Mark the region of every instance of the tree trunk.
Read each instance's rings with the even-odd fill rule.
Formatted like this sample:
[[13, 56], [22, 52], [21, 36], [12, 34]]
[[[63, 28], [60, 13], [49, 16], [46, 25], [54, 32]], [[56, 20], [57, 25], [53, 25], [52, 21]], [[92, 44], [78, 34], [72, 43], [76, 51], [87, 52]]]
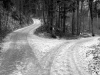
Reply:
[[45, 9], [44, 11], [45, 7], [45, 2], [43, 0], [43, 18], [44, 24], [46, 24], [45, 17]]
[[8, 21], [9, 15], [9, 11], [7, 11], [6, 23], [7, 28], [8, 26]]
[[72, 35], [75, 35], [75, 9], [73, 9], [72, 16]]
[[20, 1], [20, 11], [19, 9], [20, 13], [20, 26], [21, 24], [21, 9], [22, 11], [21, 6], [21, 2], [22, 4], [21, 0]]
[[59, 3], [59, 27], [61, 30], [61, 7]]
[[79, 0], [77, 0], [77, 24], [76, 22], [77, 26], [77, 35], [81, 34], [80, 33], [80, 29], [79, 20]]
[[83, 14], [83, 33], [85, 30], [85, 16]]
[[98, 10], [97, 13], [97, 28], [99, 26], [98, 19], [99, 18], [98, 15]]
[[80, 10], [80, 24], [79, 22], [80, 26], [80, 34], [82, 31], [82, 13], [83, 9], [82, 11], [83, 6], [83, 2], [81, 0], [80, 7], [81, 5]]
[[51, 34], [55, 33], [54, 32], [53, 28], [54, 30], [53, 21], [53, 0], [51, 0], [50, 3], [50, 20], [51, 30]]
[[64, 3], [64, 7], [63, 16], [63, 35], [65, 32], [65, 28], [66, 16], [66, 12], [65, 8], [66, 8]]
[[89, 6], [90, 10], [91, 20], [92, 32], [92, 36], [94, 36], [94, 32], [93, 21], [93, 0], [89, 0]]
[[49, 29], [49, 33], [52, 35], [54, 35], [54, 30], [55, 32], [53, 24], [53, 18], [54, 14], [53, 9], [53, 0], [49, 0], [48, 5], [49, 3], [48, 8], [48, 21]]
[[47, 8], [48, 6], [47, 11], [48, 12], [47, 19], [47, 23], [49, 26], [49, 33], [51, 33], [51, 30], [50, 19], [51, 21], [50, 16], [50, 0], [48, 0], [48, 4]]
[[88, 12], [88, 21], [89, 27], [89, 31], [91, 31], [91, 24], [90, 20], [91, 22], [90, 15], [90, 9]]
[[[2, 34], [2, 30], [1, 30], [1, 12], [0, 12], [0, 39]], [[1, 40], [1, 39], [0, 40]]]

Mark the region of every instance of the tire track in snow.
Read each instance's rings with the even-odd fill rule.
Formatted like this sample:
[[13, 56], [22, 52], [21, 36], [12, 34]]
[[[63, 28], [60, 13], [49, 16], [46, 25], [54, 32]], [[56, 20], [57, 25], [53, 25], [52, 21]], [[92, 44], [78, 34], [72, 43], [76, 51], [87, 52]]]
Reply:
[[[76, 70], [74, 72], [76, 72], [74, 74], [76, 73], [76, 75], [85, 75], [81, 70], [77, 64], [74, 53], [77, 53], [76, 51], [78, 50], [75, 50], [76, 48], [83, 43], [88, 42], [94, 39], [93, 38], [84, 39], [75, 43], [77, 43], [72, 46], [69, 49], [70, 50], [70, 53], [69, 54], [71, 54], [71, 55], [69, 55], [71, 57], [69, 58], [70, 59], [70, 63], [73, 64], [71, 65], [73, 67], [74, 67], [73, 70]], [[73, 66], [72, 65], [73, 65]]]
[[40, 62], [41, 62], [41, 65], [43, 69], [47, 70], [48, 74], [46, 75], [52, 75], [50, 73], [52, 65], [56, 55], [60, 52], [61, 48], [62, 47], [66, 44], [68, 44], [68, 42], [64, 42], [66, 43], [61, 44], [50, 50], [50, 52], [49, 52], [42, 58]]
[[[54, 66], [56, 65], [56, 62], [60, 65], [61, 65], [60, 67], [58, 66], [58, 67], [56, 66], [56, 68], [55, 69], [57, 69], [57, 70], [54, 70], [55, 72], [59, 72], [59, 74], [63, 75], [63, 73], [60, 73], [59, 71], [61, 70], [62, 71], [65, 72], [63, 71], [64, 69], [62, 69], [62, 66], [63, 65], [62, 62], [65, 60], [65, 57], [67, 57], [66, 62], [67, 64], [66, 65], [67, 65], [67, 67], [63, 66], [63, 68], [65, 67], [66, 71], [68, 71], [65, 73], [64, 74], [68, 74], [68, 75], [71, 74], [71, 75], [84, 75], [80, 72], [80, 69], [78, 67], [75, 61], [73, 53], [74, 51], [77, 51], [75, 49], [75, 47], [82, 43], [82, 42], [87, 42], [87, 41], [90, 41], [91, 39], [82, 39], [82, 40], [77, 40], [77, 41], [70, 42], [69, 44], [67, 44], [65, 43], [65, 45], [60, 48], [60, 50], [59, 50], [60, 52], [58, 52], [58, 54], [59, 56], [57, 56], [58, 59], [56, 60], [56, 62], [54, 63], [55, 65]], [[63, 51], [63, 54], [61, 54], [61, 56], [59, 55], [59, 53], [61, 53], [61, 51]], [[72, 73], [72, 72], [74, 72]], [[64, 58], [64, 59], [63, 58]], [[54, 61], [55, 61], [55, 60]], [[62, 65], [61, 64], [62, 64]], [[61, 69], [60, 69], [61, 68]], [[55, 75], [55, 74], [54, 75]], [[58, 74], [57, 75], [58, 75]]]

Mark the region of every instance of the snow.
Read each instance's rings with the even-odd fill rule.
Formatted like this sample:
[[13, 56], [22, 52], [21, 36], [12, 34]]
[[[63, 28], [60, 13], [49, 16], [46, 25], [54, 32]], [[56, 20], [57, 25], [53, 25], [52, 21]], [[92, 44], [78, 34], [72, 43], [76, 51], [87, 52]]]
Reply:
[[[95, 45], [97, 45], [99, 43], [98, 38], [99, 38], [98, 36], [86, 38], [83, 38], [75, 40], [68, 40], [60, 39], [62, 40], [56, 39], [51, 39], [43, 38], [33, 35], [32, 36], [33, 32], [31, 30], [29, 34], [31, 36], [27, 38], [29, 39], [28, 40], [30, 45], [32, 49], [36, 51], [35, 55], [36, 54], [38, 55], [37, 57], [41, 59], [42, 57], [46, 55], [46, 53], [51, 52], [49, 51], [53, 50], [54, 47], [61, 46], [58, 51], [55, 56], [51, 67], [51, 72], [50, 70], [51, 75], [66, 75], [68, 74], [81, 75], [81, 74], [84, 75], [84, 74], [89, 75], [88, 72], [88, 70], [87, 69], [89, 60], [92, 59], [93, 56], [91, 56], [88, 58], [86, 58], [86, 52], [91, 49], [88, 47]], [[64, 44], [64, 46], [62, 46], [60, 45]]]
[[87, 46], [96, 45], [99, 43], [98, 38], [100, 38], [100, 37], [93, 37], [95, 38], [89, 41], [84, 43], [83, 46]]
[[91, 37], [90, 39], [92, 40], [89, 40], [89, 38], [86, 39], [89, 41], [84, 41], [76, 45], [74, 48], [73, 54], [74, 60], [78, 68], [81, 72], [82, 73], [84, 74], [82, 75], [86, 74], [89, 75], [89, 71], [88, 66], [90, 61], [93, 60], [93, 56], [91, 53], [87, 58], [87, 55], [86, 55], [88, 51], [92, 50], [96, 50], [92, 48], [92, 46], [97, 45], [100, 43], [100, 41], [97, 39], [100, 38], [100, 37]]
[[59, 46], [65, 42], [67, 41], [63, 40], [59, 40], [55, 39], [56, 40], [43, 38], [35, 36], [33, 37], [35, 38], [29, 37], [28, 36], [28, 40], [29, 44], [34, 52], [34, 49], [36, 53], [34, 53], [38, 55], [37, 53], [39, 53], [40, 57], [38, 58], [42, 58], [46, 53], [50, 52], [50, 50], [51, 50], [55, 47], [59, 45]]
[[[28, 33], [27, 37], [27, 41], [23, 40], [18, 41], [16, 42], [18, 46], [19, 47], [15, 47], [20, 49], [21, 44], [24, 45], [28, 42], [29, 46], [33, 49], [32, 50], [38, 59], [39, 63], [40, 61], [40, 66], [46, 67], [50, 60], [51, 64], [52, 63], [50, 67], [50, 75], [72, 75], [70, 74], [75, 75], [89, 75], [88, 72], [87, 68], [89, 60], [90, 60], [94, 57], [92, 56], [88, 56], [90, 57], [86, 58], [86, 52], [89, 50], [91, 50], [90, 46], [97, 45], [100, 43], [98, 39], [100, 38], [98, 37], [94, 37], [84, 38], [73, 40], [57, 39], [52, 39], [48, 38], [40, 37], [34, 34], [36, 28], [38, 28], [41, 24], [40, 20], [32, 19], [34, 20], [34, 24], [32, 24], [32, 25], [15, 31], [15, 32], [19, 32], [28, 29], [30, 30], [25, 31]], [[31, 62], [27, 65], [28, 70], [27, 71], [27, 72], [29, 75], [32, 75], [31, 72], [33, 73], [33, 72], [37, 74], [35, 65]], [[3, 43], [3, 48], [5, 51], [10, 48], [13, 43], [12, 41], [8, 41], [8, 42]], [[22, 75], [20, 71], [21, 71], [22, 67], [20, 65], [16, 65], [16, 66], [18, 70], [14, 71], [12, 75]], [[26, 73], [25, 71], [22, 72], [25, 72]]]
[[51, 69], [51, 75], [67, 75], [68, 73], [68, 75], [72, 73], [71, 70], [71, 66], [69, 66], [70, 62], [68, 61], [71, 60], [67, 57], [71, 56], [69, 54], [70, 50], [69, 52], [70, 48], [69, 50], [70, 46], [71, 46], [76, 43], [72, 42], [67, 44], [66, 45], [66, 46], [61, 47], [60, 50], [56, 56], [53, 62]]
[[12, 41], [7, 41], [9, 42], [5, 42], [0, 45], [2, 45], [2, 49], [1, 52], [6, 52], [11, 46]]
[[[53, 49], [51, 48], [55, 48], [53, 47], [63, 44], [65, 41], [66, 43], [66, 40], [52, 39], [40, 37], [34, 34], [35, 30], [33, 28], [32, 30], [30, 30], [28, 38], [27, 36], [28, 42], [32, 49], [35, 50], [36, 53], [34, 54], [39, 55], [37, 53], [41, 54], [40, 55], [39, 58], [42, 58], [46, 53], [51, 52], [49, 51]], [[39, 25], [40, 27], [41, 23], [39, 20], [36, 20], [34, 24], [38, 26], [36, 27], [37, 29]]]
[[71, 74], [74, 75], [72, 74], [76, 75], [90, 75], [89, 73], [88, 66], [90, 59], [91, 61], [93, 57], [91, 54], [87, 59], [86, 56], [86, 52], [92, 49], [90, 47], [94, 45], [98, 45], [99, 41], [98, 40], [99, 37], [92, 37], [90, 38], [80, 39], [80, 40], [78, 39], [75, 43], [74, 41], [69, 43], [70, 44], [66, 44], [66, 46], [62, 47], [60, 51], [56, 56], [56, 57], [53, 62], [53, 64], [51, 68], [51, 75], [62, 75], [66, 74], [65, 75], [73, 73]]

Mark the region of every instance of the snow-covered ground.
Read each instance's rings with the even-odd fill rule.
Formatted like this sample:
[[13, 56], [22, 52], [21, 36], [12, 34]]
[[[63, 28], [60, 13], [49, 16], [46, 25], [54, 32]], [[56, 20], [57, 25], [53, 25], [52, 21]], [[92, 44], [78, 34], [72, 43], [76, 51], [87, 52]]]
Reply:
[[[56, 57], [53, 63], [52, 69], [51, 70], [51, 74], [54, 75], [91, 75], [89, 72], [88, 68], [89, 62], [89, 61], [93, 59], [93, 56], [89, 56], [87, 59], [86, 54], [86, 52], [92, 49], [89, 47], [96, 45], [98, 45], [100, 42], [98, 39], [100, 37], [92, 37], [90, 38], [82, 39], [78, 41], [67, 44], [62, 48], [61, 49], [59, 53]], [[91, 74], [94, 75], [96, 74]]]
[[[12, 47], [12, 44], [15, 44], [14, 48], [11, 48], [16, 50], [15, 48], [17, 48], [19, 50], [20, 47], [23, 52], [23, 50], [26, 51], [26, 55], [28, 51], [29, 51], [33, 53], [33, 57], [29, 58], [31, 59], [26, 62], [30, 61], [32, 61], [28, 63], [28, 69], [26, 74], [23, 72], [22, 74], [20, 70], [21, 68], [16, 65], [18, 69], [18, 70], [14, 71], [11, 75], [93, 75], [88, 73], [88, 63], [93, 57], [93, 55], [88, 57], [87, 59], [86, 54], [89, 50], [91, 50], [90, 46], [98, 45], [100, 40], [98, 40], [99, 38], [99, 36], [92, 37], [86, 38], [82, 38], [74, 40], [57, 39], [53, 39], [40, 37], [34, 34], [35, 30], [40, 26], [41, 26], [41, 21], [37, 19], [33, 19], [34, 22], [35, 23], [30, 26], [14, 31], [11, 35], [12, 37], [12, 39], [10, 38], [8, 42], [3, 43], [3, 51], [5, 52]], [[17, 51], [14, 53], [13, 53], [14, 51], [13, 50], [11, 51], [13, 54], [11, 56], [12, 58], [10, 59], [13, 59], [13, 56], [14, 55], [18, 54], [16, 53]], [[1, 72], [0, 70], [0, 74], [2, 74]], [[9, 61], [8, 58], [7, 60]], [[13, 39], [13, 41], [11, 40]], [[27, 50], [28, 49], [30, 50]], [[8, 53], [9, 55], [9, 52]]]
[[[30, 31], [28, 37], [27, 37], [29, 45], [30, 45], [33, 50], [35, 50], [35, 53], [40, 60], [43, 56], [45, 56], [46, 53], [50, 52], [50, 49], [51, 51], [54, 47], [59, 46], [64, 43], [66, 42], [66, 40], [52, 39], [40, 37], [34, 34], [35, 30], [33, 29], [31, 30]], [[35, 22], [34, 25], [40, 26], [41, 24], [41, 23], [38, 19], [37, 21], [33, 21]]]
[[[96, 45], [100, 42], [98, 40], [99, 36], [92, 37], [86, 38], [84, 38], [73, 40], [55, 39], [43, 38], [42, 36], [42, 38], [35, 35], [32, 35], [34, 31], [32, 29], [29, 33], [30, 37], [28, 37], [28, 41], [30, 45], [33, 50], [35, 49], [35, 53], [39, 60], [41, 60], [41, 59], [43, 60], [42, 58], [46, 56], [46, 54], [51, 54], [49, 53], [54, 51], [51, 51], [55, 49], [55, 47], [56, 47], [60, 46], [61, 47], [57, 49], [59, 50], [56, 50], [56, 53], [52, 61], [52, 63], [50, 71], [50, 75], [71, 75], [69, 74], [76, 75], [88, 75], [90, 74], [84, 71], [88, 71], [83, 69], [87, 69], [87, 62], [89, 59], [88, 57], [88, 59], [84, 57], [84, 53], [85, 55], [86, 51], [88, 51], [90, 46], [95, 45]], [[45, 60], [49, 59], [47, 60], [52, 60], [48, 58]], [[84, 61], [83, 57], [84, 58], [86, 59]], [[52, 54], [51, 55], [52, 57]]]

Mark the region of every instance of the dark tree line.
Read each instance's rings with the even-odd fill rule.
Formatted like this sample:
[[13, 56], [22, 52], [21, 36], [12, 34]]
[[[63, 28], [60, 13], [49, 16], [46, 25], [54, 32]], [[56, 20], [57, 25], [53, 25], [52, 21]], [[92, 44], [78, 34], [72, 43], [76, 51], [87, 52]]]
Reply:
[[[72, 13], [72, 19], [71, 28], [72, 26], [71, 31], [72, 35], [77, 35], [79, 36], [82, 31], [81, 32], [82, 24], [82, 19], [85, 19], [84, 15], [81, 14], [85, 11], [83, 10], [84, 6], [84, 2], [85, 2], [89, 3], [87, 4], [88, 12], [86, 12], [90, 14], [90, 15], [89, 19], [90, 18], [89, 22], [90, 22], [89, 32], [93, 33], [92, 34], [92, 36], [96, 35], [94, 33], [94, 27], [93, 23], [94, 13], [97, 13], [97, 17], [98, 16], [98, 12], [96, 11], [98, 11], [97, 6], [98, 3], [99, 5], [99, 0], [93, 1], [95, 0], [41, 0], [44, 1], [43, 5], [46, 5], [46, 9], [45, 7], [42, 8], [46, 10], [42, 10], [45, 11], [46, 11], [48, 12], [43, 14], [47, 14], [47, 18], [46, 19], [48, 20], [44, 20], [46, 24], [47, 22], [49, 26], [49, 31], [51, 34], [56, 36], [57, 35], [61, 36], [66, 34], [66, 30], [67, 32], [66, 27], [67, 29], [66, 25], [67, 17], [68, 19], [67, 13], [70, 13], [68, 12]], [[83, 28], [84, 30], [84, 25]]]
[[[92, 34], [93, 37], [94, 35], [94, 29], [93, 20], [95, 12], [97, 16], [97, 21], [99, 16], [99, 11], [97, 7], [97, 5], [98, 5], [100, 1], [98, 0], [95, 1], [95, 2], [92, 0], [2, 0], [3, 2], [3, 7], [9, 12], [7, 13], [12, 13], [12, 17], [17, 20], [20, 21], [20, 26], [23, 22], [24, 19], [25, 22], [29, 22], [30, 21], [32, 17], [38, 17], [43, 19], [44, 23], [48, 28], [47, 27], [47, 32], [51, 34], [51, 35], [57, 37], [55, 36], [59, 36], [61, 37], [67, 34], [70, 35], [68, 34], [72, 35], [76, 35], [79, 36], [81, 32], [82, 33], [85, 30], [84, 19], [85, 19], [84, 12], [88, 13], [90, 14], [89, 19], [89, 30]], [[70, 29], [68, 27], [67, 23], [69, 18], [68, 13], [71, 13], [71, 22], [69, 26], [70, 26]], [[88, 10], [87, 12], [84, 4], [85, 2], [89, 3], [87, 5]], [[70, 31], [68, 32], [69, 29]], [[83, 28], [83, 31], [82, 30]]]

